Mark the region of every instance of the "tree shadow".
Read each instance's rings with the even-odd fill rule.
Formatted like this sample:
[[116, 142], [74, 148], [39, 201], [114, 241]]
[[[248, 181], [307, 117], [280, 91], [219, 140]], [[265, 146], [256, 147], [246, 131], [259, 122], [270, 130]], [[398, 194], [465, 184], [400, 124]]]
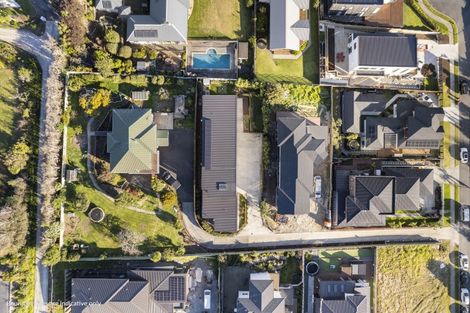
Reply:
[[458, 277], [459, 268], [454, 266], [453, 264], [444, 263], [444, 262], [436, 260], [430, 260], [427, 264], [427, 269], [432, 273], [433, 277], [437, 278], [445, 287], [446, 285], [448, 296], [459, 302], [459, 290], [457, 290], [458, 284], [456, 286], [455, 291], [455, 295], [452, 295], [451, 290], [451, 284], [456, 283], [448, 280], [451, 276], [451, 272], [453, 269], [456, 273], [455, 278], [457, 281]]

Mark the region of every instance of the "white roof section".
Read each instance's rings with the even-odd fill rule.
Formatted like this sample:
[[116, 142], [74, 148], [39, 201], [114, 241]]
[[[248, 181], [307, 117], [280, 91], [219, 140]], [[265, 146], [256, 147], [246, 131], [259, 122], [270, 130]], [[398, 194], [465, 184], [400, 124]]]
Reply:
[[270, 0], [270, 49], [273, 50], [280, 49], [299, 50], [300, 46], [300, 40], [309, 40], [309, 21], [300, 21], [300, 9], [309, 10], [309, 0]]

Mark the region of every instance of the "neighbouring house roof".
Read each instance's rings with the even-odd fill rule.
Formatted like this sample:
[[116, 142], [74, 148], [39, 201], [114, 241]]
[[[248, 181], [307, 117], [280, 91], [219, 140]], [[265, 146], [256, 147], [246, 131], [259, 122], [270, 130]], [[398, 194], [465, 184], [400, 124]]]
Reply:
[[380, 115], [386, 108], [386, 104], [391, 97], [384, 93], [377, 93], [354, 91], [344, 91], [342, 97], [342, 131], [345, 133], [360, 133], [360, 119], [362, 115]]
[[[335, 222], [338, 227], [360, 227], [381, 226], [385, 225], [385, 220], [387, 215], [393, 215], [397, 210], [418, 211], [424, 208], [433, 208], [435, 205], [434, 182], [434, 171], [430, 168], [402, 167], [397, 168], [393, 167], [383, 167], [381, 171], [383, 176], [362, 176], [352, 175], [347, 179], [348, 175], [348, 171], [336, 171], [336, 175], [341, 181], [348, 180], [349, 182], [348, 186], [341, 186], [337, 184], [336, 189], [338, 196], [344, 198], [336, 200], [335, 209]], [[349, 195], [347, 195], [344, 189], [349, 189]]]
[[172, 130], [174, 125], [174, 115], [173, 113], [161, 112], [157, 112], [155, 115], [156, 122], [158, 130]]
[[299, 14], [300, 10], [309, 10], [309, 0], [270, 0], [270, 41], [269, 45], [271, 50], [282, 49], [299, 50], [300, 46], [300, 40], [306, 41], [310, 39], [310, 26], [308, 20], [302, 21]]
[[313, 193], [313, 186], [314, 168], [322, 163], [328, 156], [327, 145], [328, 147], [328, 127], [317, 125], [293, 112], [277, 112], [277, 142], [279, 149], [279, 158], [278, 185], [276, 195], [276, 202], [279, 214], [308, 214], [310, 211], [310, 199]]
[[189, 286], [187, 273], [176, 274], [171, 270], [137, 270], [129, 271], [125, 278], [72, 278], [71, 283], [71, 301], [76, 304], [72, 306], [71, 313], [105, 313], [109, 312], [118, 313], [125, 313], [129, 312], [140, 313], [172, 313], [174, 310], [174, 306], [179, 306], [186, 302]]
[[107, 135], [107, 151], [110, 155], [110, 169], [112, 173], [143, 174], [155, 173], [158, 171], [157, 140], [157, 129], [151, 109], [112, 109], [112, 129]]
[[315, 313], [371, 313], [370, 304], [370, 286], [364, 282], [357, 283], [351, 280], [337, 281], [324, 281], [320, 280], [319, 285], [319, 298], [315, 300]]
[[345, 210], [344, 219], [337, 225], [340, 227], [362, 227], [381, 226], [385, 225], [385, 215], [394, 215], [395, 209], [395, 181], [394, 177], [376, 176], [349, 176], [349, 194], [346, 198], [344, 212]]
[[189, 0], [150, 0], [150, 15], [130, 15], [127, 20], [127, 40], [135, 43], [144, 42], [165, 42], [186, 43], [187, 39], [188, 18]]
[[373, 66], [396, 67], [417, 67], [417, 40], [415, 36], [395, 35], [372, 35], [357, 34], [353, 35], [358, 38], [358, 66]]
[[201, 180], [202, 202], [202, 218], [213, 220], [214, 230], [224, 232], [234, 232], [238, 230], [238, 199], [236, 191], [236, 160], [237, 150], [236, 146], [237, 138], [237, 97], [230, 95], [204, 95], [202, 109], [202, 157]]
[[390, 117], [377, 117], [369, 116], [365, 118], [364, 141], [363, 150], [378, 150], [386, 148], [415, 149], [439, 149], [444, 133], [442, 123], [444, 116], [444, 112], [442, 108], [428, 107], [423, 105], [412, 99], [398, 101], [395, 105], [394, 116]]
[[116, 12], [120, 11], [119, 10], [123, 5], [123, 1], [121, 0], [95, 0], [95, 9], [99, 11]]
[[239, 291], [239, 296], [237, 300], [237, 312], [242, 313], [285, 313], [285, 299], [274, 285], [272, 275], [280, 275], [278, 274], [272, 274], [265, 272], [261, 273], [254, 273], [250, 275], [249, 291]]

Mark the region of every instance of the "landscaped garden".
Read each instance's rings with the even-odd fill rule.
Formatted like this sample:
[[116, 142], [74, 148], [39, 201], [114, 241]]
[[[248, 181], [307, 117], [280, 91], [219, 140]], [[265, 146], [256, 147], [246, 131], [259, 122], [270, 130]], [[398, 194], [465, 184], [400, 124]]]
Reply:
[[[166, 112], [173, 111], [172, 101], [175, 96], [186, 96], [187, 121], [175, 126], [180, 127], [191, 127], [194, 111], [194, 103], [196, 87], [195, 81], [156, 76], [150, 78], [140, 74], [125, 78], [104, 78], [98, 74], [72, 77], [69, 82], [70, 107], [68, 113], [67, 168], [78, 170], [78, 180], [67, 184], [62, 193], [66, 206], [65, 250], [70, 254], [66, 258], [74, 260], [81, 256], [98, 256], [102, 258], [124, 254], [133, 255], [149, 254], [157, 251], [169, 254], [181, 254], [179, 247], [183, 247], [182, 225], [178, 215], [178, 201], [175, 191], [158, 178], [140, 177], [144, 181], [148, 181], [148, 187], [133, 182], [132, 177], [109, 173], [109, 163], [95, 155], [92, 156], [95, 167], [91, 174], [96, 175], [97, 188], [90, 178], [87, 166], [87, 155], [88, 147], [86, 133], [89, 117], [94, 117], [97, 121], [104, 120], [107, 113], [113, 108], [126, 108], [131, 105]], [[147, 89], [151, 93], [148, 100], [133, 104], [129, 97], [133, 91]], [[105, 215], [100, 222], [92, 221], [89, 211], [98, 207]], [[99, 150], [99, 141], [96, 141], [96, 150]]]
[[418, 245], [381, 247], [377, 248], [377, 312], [386, 313], [424, 313], [437, 312], [441, 313], [450, 312], [451, 299], [449, 295], [450, 277], [451, 269], [454, 265], [450, 262], [449, 255], [451, 251], [448, 242], [434, 245]]
[[194, 2], [194, 6], [189, 20], [188, 33], [188, 37], [196, 39], [202, 38], [219, 39], [237, 39], [247, 41], [252, 32], [252, 12], [253, 0], [199, 0]]

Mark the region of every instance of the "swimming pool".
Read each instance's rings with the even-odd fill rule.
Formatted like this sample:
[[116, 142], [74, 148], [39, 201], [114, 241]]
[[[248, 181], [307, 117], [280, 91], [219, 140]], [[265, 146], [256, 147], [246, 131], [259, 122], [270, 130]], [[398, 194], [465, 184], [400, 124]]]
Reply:
[[195, 69], [208, 69], [229, 70], [231, 67], [231, 54], [217, 54], [216, 49], [208, 49], [205, 54], [201, 53], [192, 53], [192, 67]]

